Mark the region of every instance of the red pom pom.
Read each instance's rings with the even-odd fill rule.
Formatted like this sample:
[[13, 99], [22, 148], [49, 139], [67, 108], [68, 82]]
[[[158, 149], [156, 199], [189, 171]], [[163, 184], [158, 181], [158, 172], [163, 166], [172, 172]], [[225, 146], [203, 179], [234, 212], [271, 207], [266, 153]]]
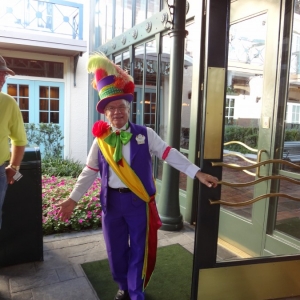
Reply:
[[110, 125], [108, 123], [101, 120], [96, 122], [95, 122], [92, 129], [92, 132], [95, 137], [100, 137], [109, 129]]
[[103, 69], [97, 69], [95, 72], [95, 78], [96, 82], [97, 82], [107, 76], [107, 72]]
[[125, 85], [123, 89], [124, 93], [129, 93], [133, 94], [134, 92], [135, 85], [134, 84], [131, 80], [130, 82], [129, 82]]

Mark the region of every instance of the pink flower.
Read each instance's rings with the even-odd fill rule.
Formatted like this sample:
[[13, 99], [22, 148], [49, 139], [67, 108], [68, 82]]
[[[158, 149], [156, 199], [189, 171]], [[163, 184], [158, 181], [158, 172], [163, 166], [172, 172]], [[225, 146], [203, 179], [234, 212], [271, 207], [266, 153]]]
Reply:
[[83, 219], [79, 219], [79, 221], [78, 221], [80, 224], [83, 223], [84, 220]]

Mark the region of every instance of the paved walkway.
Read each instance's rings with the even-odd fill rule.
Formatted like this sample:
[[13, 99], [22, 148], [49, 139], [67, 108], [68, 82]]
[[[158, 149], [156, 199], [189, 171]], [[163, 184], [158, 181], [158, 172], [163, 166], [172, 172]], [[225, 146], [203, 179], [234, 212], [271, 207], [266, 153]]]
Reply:
[[[98, 230], [66, 234], [59, 234], [44, 237], [44, 261], [28, 263], [2, 268], [0, 268], [0, 299], [29, 300], [92, 300], [99, 299], [93, 289], [81, 267], [81, 263], [88, 262], [97, 260], [106, 259], [107, 257], [102, 230]], [[186, 223], [184, 227], [180, 232], [159, 231], [159, 239], [158, 246], [164, 246], [179, 243], [188, 250], [193, 253], [194, 243], [194, 228]], [[229, 259], [237, 256], [220, 245], [218, 247], [218, 260]]]

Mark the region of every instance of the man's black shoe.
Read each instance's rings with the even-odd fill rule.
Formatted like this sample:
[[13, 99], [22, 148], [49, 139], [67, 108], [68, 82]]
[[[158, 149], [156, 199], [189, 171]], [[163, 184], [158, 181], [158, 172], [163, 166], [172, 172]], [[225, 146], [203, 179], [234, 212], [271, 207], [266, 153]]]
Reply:
[[130, 300], [129, 294], [127, 290], [123, 291], [125, 290], [118, 290], [118, 291], [114, 299], [115, 300]]

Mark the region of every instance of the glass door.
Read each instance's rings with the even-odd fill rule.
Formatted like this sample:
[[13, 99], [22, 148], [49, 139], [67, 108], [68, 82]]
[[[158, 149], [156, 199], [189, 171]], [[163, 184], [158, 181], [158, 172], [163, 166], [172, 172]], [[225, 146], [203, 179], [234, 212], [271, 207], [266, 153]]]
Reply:
[[[298, 38], [297, 34], [299, 18], [298, 9], [294, 10], [293, 6], [277, 1], [256, 1], [240, 0], [231, 3], [226, 98], [224, 121], [224, 149], [222, 177], [221, 202], [219, 229], [219, 238], [243, 251], [251, 257], [265, 256], [279, 254], [299, 253], [300, 212], [300, 204], [296, 201], [299, 196], [299, 181], [300, 168], [297, 154], [300, 148], [298, 108], [300, 104], [298, 70]], [[293, 165], [285, 164], [292, 161]], [[267, 163], [259, 165], [262, 161]]]
[[[221, 177], [220, 188], [215, 191], [200, 187], [197, 214], [192, 291], [192, 299], [300, 299], [300, 285], [298, 280], [300, 273], [300, 247], [298, 219], [300, 170], [297, 154], [298, 144], [298, 90], [297, 45], [298, 1], [262, 0], [238, 0], [225, 3], [222, 11], [208, 10], [210, 20], [217, 16], [224, 28], [229, 23], [229, 31], [223, 31], [218, 40], [226, 42], [228, 51], [228, 61], [225, 69], [221, 62], [217, 65], [209, 51], [215, 45], [217, 30], [211, 30], [206, 38], [208, 46], [208, 66], [206, 107], [204, 127], [204, 157], [202, 163], [204, 168]], [[241, 250], [233, 259], [223, 260], [218, 258], [217, 247], [218, 241], [222, 241]], [[219, 133], [219, 128], [222, 128], [224, 145], [215, 143], [221, 139], [211, 139]], [[225, 12], [230, 5], [230, 23]], [[211, 0], [208, 8], [213, 8], [217, 1]], [[226, 87], [218, 88], [224, 82]]]

